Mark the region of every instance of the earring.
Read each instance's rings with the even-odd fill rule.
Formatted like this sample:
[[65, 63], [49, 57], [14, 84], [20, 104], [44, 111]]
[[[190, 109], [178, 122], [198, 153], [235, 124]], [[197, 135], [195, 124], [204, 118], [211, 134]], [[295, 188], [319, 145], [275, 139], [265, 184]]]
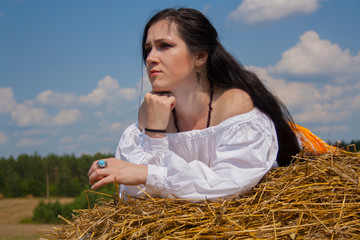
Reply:
[[197, 70], [196, 75], [198, 85], [200, 85], [201, 77], [201, 72], [198, 72]]

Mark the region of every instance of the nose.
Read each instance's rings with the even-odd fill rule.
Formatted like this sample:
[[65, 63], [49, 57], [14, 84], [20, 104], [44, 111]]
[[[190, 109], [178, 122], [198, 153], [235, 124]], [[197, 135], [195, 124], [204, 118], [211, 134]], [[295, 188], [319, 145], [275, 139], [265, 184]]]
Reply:
[[152, 49], [148, 54], [147, 58], [146, 59], [147, 64], [150, 65], [157, 64], [159, 61], [159, 59], [156, 52], [156, 49]]

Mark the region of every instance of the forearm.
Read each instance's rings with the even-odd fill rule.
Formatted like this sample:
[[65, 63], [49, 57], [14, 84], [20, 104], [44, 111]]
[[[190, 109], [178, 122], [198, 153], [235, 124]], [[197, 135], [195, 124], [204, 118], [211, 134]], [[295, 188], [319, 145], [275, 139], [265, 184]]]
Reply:
[[193, 199], [200, 200], [221, 198], [231, 195], [235, 195], [247, 192], [253, 188], [268, 171], [271, 167], [263, 166], [265, 167], [251, 168], [251, 169], [239, 167], [232, 164], [224, 164], [221, 168], [217, 167], [210, 167], [197, 160], [188, 163], [179, 159], [175, 162], [170, 163], [165, 166], [148, 165], [148, 177], [145, 191], [151, 194], [159, 195], [163, 197], [174, 197], [182, 199]]

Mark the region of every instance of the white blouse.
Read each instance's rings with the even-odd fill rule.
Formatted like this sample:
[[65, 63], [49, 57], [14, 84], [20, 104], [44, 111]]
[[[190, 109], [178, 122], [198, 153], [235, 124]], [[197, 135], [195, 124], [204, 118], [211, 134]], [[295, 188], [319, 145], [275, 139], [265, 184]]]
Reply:
[[251, 112], [229, 118], [217, 125], [201, 130], [195, 130], [177, 133], [169, 133], [163, 138], [151, 138], [138, 128], [136, 123], [129, 126], [123, 133], [116, 150], [115, 157], [136, 164], [144, 164], [148, 166], [148, 174], [146, 185], [134, 186], [120, 186], [120, 193], [124, 192], [132, 196], [140, 197], [145, 196], [144, 191], [153, 196], [199, 200], [220, 198], [226, 196], [244, 193], [252, 189], [273, 166], [277, 166], [276, 160], [278, 149], [277, 137], [274, 125], [270, 118], [255, 107]]

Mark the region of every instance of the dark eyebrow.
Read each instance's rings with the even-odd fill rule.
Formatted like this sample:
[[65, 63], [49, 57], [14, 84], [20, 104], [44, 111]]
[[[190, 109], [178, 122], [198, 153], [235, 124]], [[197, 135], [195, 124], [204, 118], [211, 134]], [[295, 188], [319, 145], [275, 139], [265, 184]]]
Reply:
[[[170, 39], [162, 38], [160, 39], [158, 39], [153, 42], [157, 43], [162, 42], [164, 41], [168, 41]], [[149, 41], [148, 43], [147, 41], [144, 46], [145, 46], [145, 47], [150, 45]]]

